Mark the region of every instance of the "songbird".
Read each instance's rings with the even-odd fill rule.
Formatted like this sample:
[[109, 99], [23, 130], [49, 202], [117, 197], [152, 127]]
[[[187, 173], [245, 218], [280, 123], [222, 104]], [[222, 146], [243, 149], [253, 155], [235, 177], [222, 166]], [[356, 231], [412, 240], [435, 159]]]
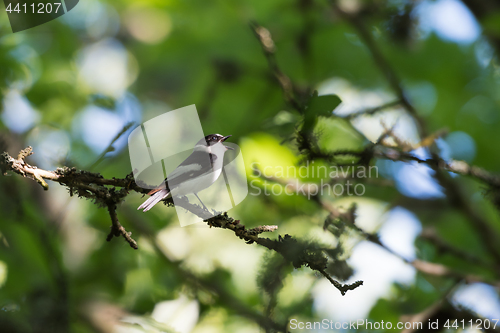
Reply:
[[221, 173], [223, 164], [224, 153], [228, 150], [233, 150], [233, 148], [221, 144], [225, 141], [232, 135], [224, 136], [217, 134], [210, 134], [199, 140], [194, 147], [193, 151], [190, 156], [174, 169], [160, 185], [147, 194], [152, 196], [137, 208], [146, 212], [163, 199], [173, 196], [184, 196], [188, 194], [194, 194], [198, 199], [204, 208], [209, 211], [198, 196], [197, 193], [209, 187], [217, 180]]

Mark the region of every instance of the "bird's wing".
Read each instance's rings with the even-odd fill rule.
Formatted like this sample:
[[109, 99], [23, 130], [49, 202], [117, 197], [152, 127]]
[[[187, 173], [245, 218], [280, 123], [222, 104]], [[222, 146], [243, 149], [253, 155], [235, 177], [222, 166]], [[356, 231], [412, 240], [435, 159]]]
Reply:
[[195, 151], [193, 153], [168, 175], [167, 174], [167, 179], [155, 189], [151, 190], [148, 194], [151, 195], [163, 188], [165, 181], [167, 181], [167, 188], [171, 189], [184, 182], [188, 180], [193, 179], [205, 174], [213, 172], [212, 166], [217, 157], [215, 154], [205, 152]]

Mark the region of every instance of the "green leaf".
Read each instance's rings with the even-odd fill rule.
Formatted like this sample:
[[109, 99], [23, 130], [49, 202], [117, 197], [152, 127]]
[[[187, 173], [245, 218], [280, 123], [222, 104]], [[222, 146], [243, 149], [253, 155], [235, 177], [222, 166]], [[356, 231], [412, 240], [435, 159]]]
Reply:
[[307, 109], [307, 114], [317, 116], [330, 116], [335, 108], [342, 102], [340, 98], [336, 95], [324, 95], [320, 96], [313, 96], [310, 101], [309, 105]]

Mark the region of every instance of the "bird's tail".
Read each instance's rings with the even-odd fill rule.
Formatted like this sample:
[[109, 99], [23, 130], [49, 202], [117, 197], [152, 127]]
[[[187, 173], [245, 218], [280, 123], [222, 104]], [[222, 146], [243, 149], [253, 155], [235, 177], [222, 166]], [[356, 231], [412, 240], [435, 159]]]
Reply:
[[143, 203], [138, 207], [138, 210], [143, 209], [143, 212], [147, 212], [149, 210], [160, 201], [168, 196], [171, 192], [166, 189], [162, 189], [156, 192]]

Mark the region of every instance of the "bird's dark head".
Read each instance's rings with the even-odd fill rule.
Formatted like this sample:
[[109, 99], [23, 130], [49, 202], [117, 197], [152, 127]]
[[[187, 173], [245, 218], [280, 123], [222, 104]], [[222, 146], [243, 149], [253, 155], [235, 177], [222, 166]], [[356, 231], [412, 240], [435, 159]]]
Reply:
[[[218, 143], [221, 143], [227, 140], [232, 135], [224, 136], [223, 136], [219, 134], [210, 134], [199, 140], [196, 146], [203, 146], [208, 147], [213, 146]], [[233, 148], [231, 148], [226, 146], [226, 148], [231, 149]]]

